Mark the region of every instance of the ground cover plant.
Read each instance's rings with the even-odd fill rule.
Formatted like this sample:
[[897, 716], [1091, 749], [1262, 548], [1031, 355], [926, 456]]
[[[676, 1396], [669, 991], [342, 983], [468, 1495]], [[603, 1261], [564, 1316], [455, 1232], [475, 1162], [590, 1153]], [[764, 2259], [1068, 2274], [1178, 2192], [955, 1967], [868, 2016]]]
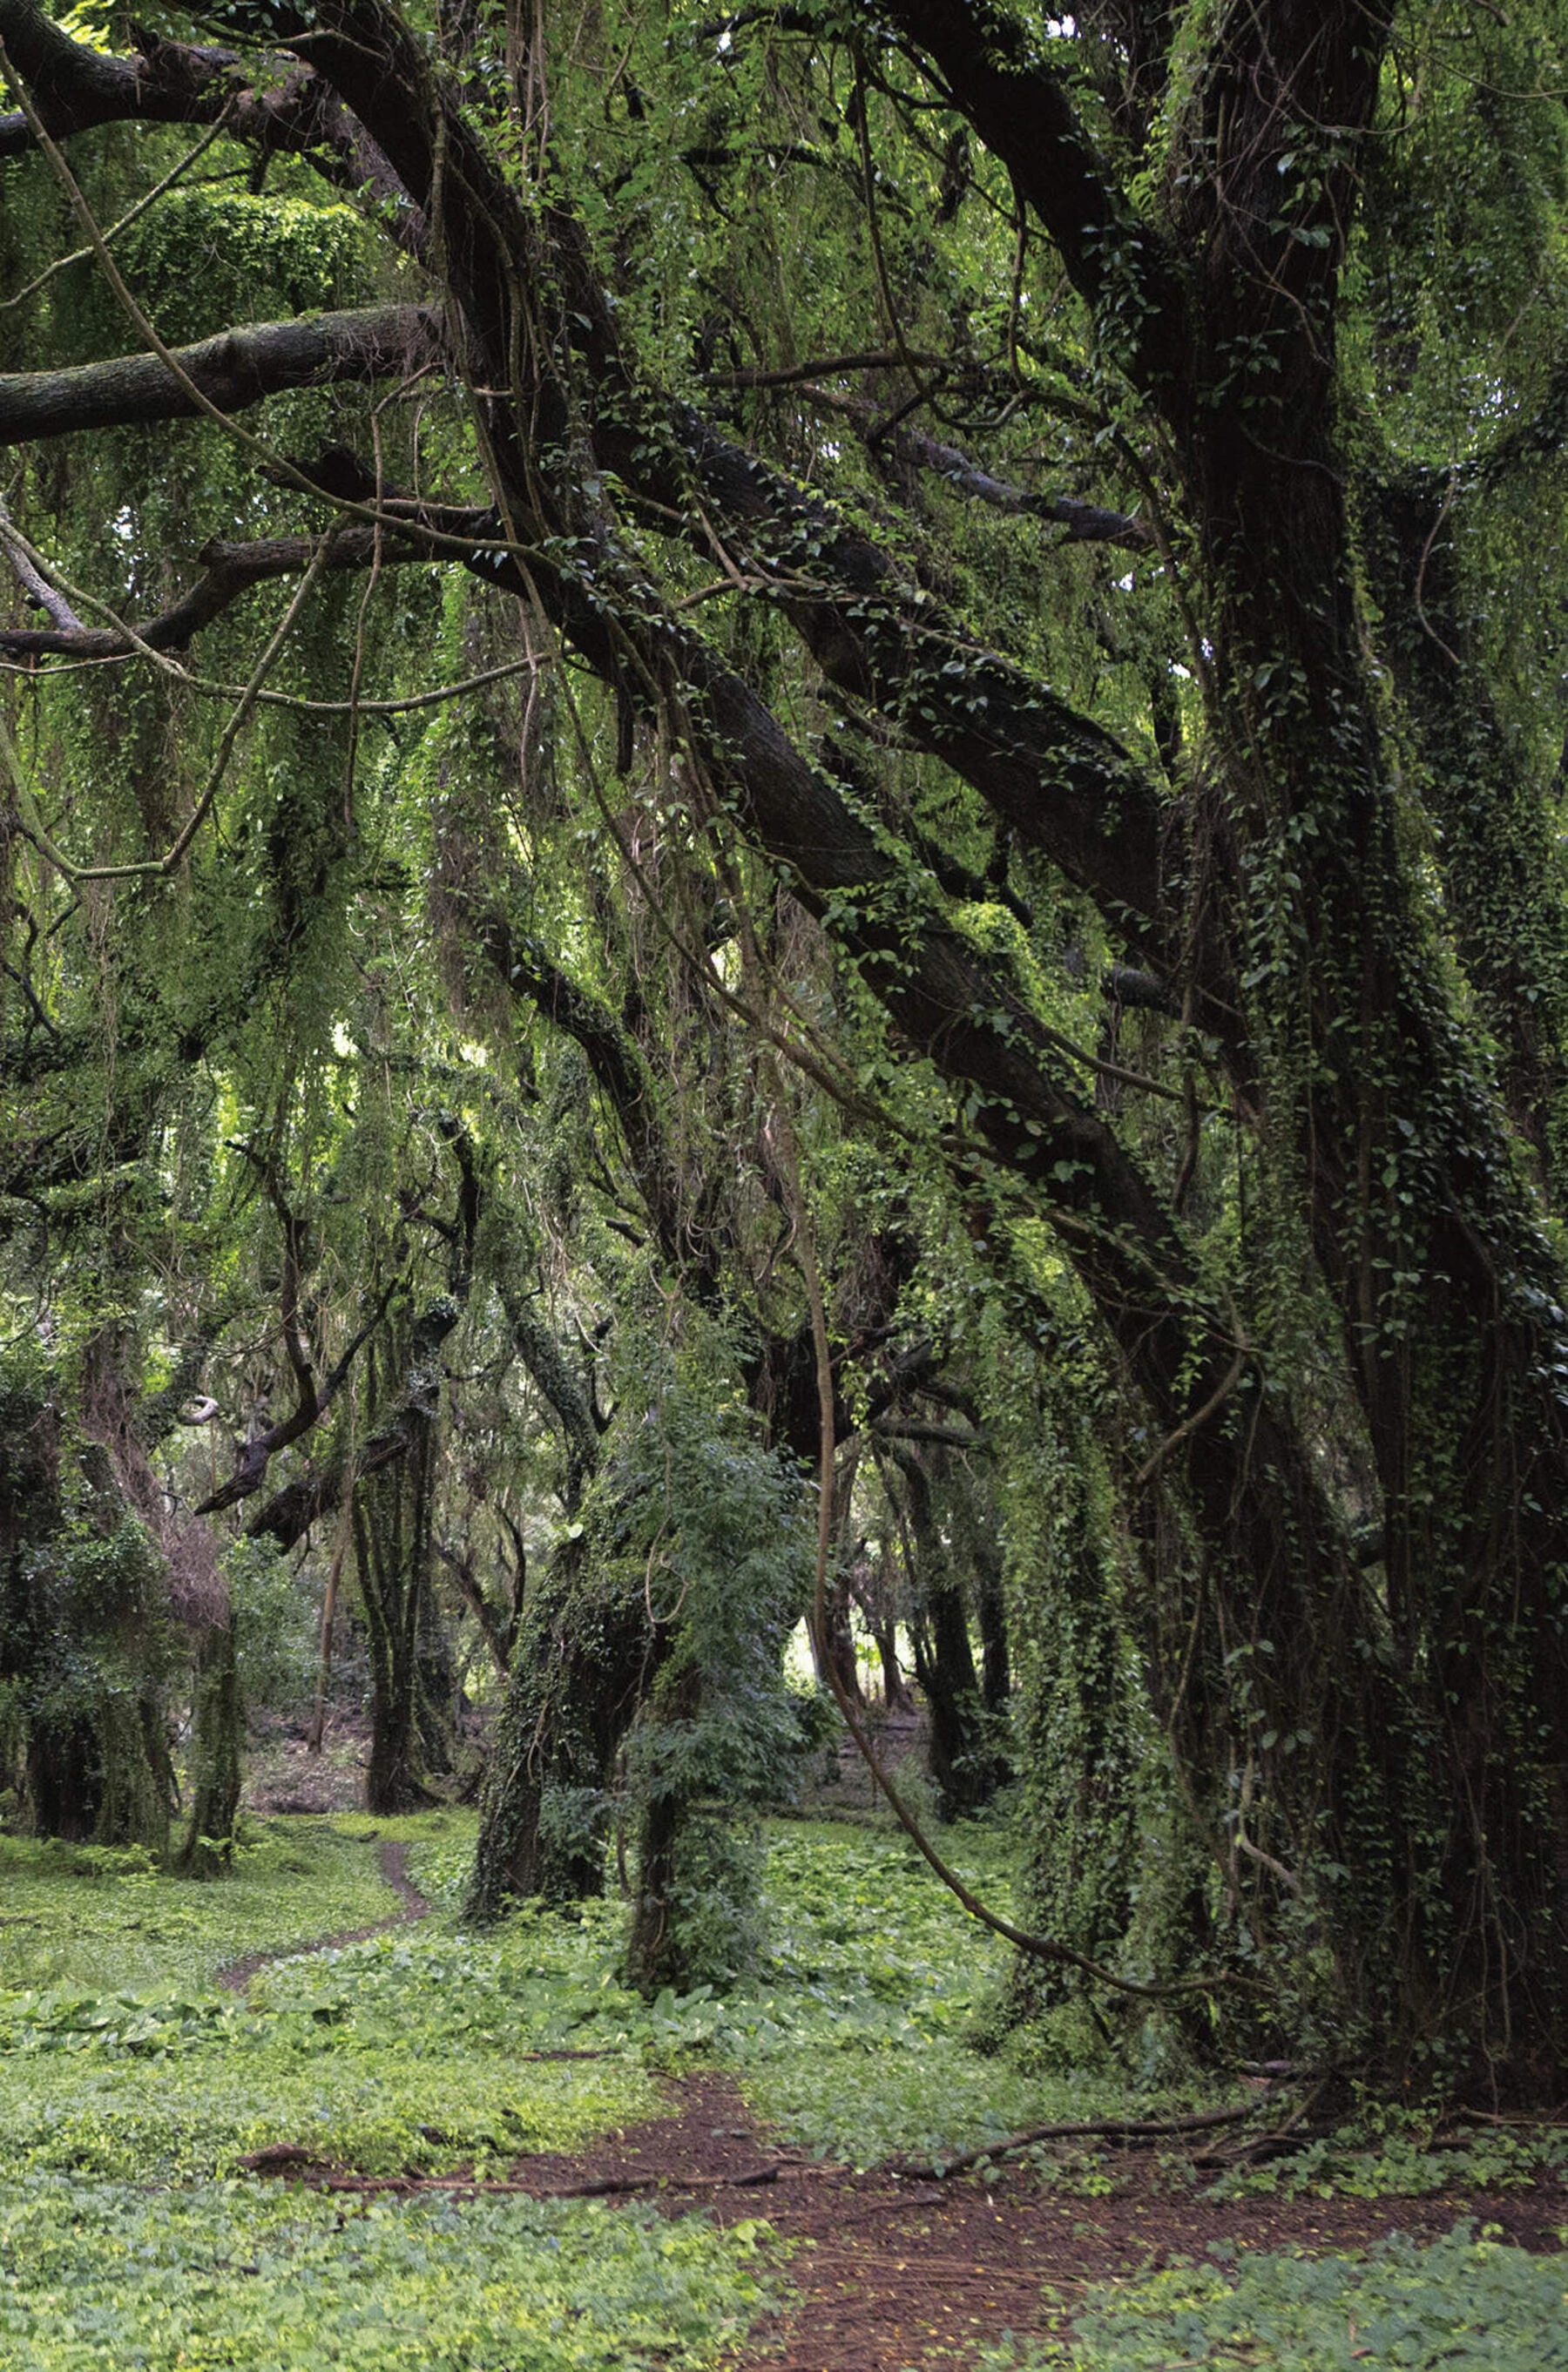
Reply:
[[[180, 2363], [305, 2372], [317, 2365], [531, 2367], [707, 2364], [762, 2308], [754, 2236], [583, 2203], [300, 2195], [241, 2170], [247, 2155], [284, 2147], [375, 2176], [469, 2167], [484, 2178], [530, 2151], [563, 2146], [658, 2110], [658, 2094], [629, 2034], [587, 2060], [531, 2061], [528, 2052], [574, 2029], [600, 2006], [602, 1941], [568, 1921], [535, 1946], [523, 1921], [503, 1945], [459, 1936], [448, 1919], [319, 1950], [310, 1939], [395, 1917], [401, 1905], [377, 1867], [385, 1830], [354, 1820], [261, 1825], [234, 1880], [200, 1886], [159, 1876], [143, 1855], [60, 1851], [6, 1841], [5, 1868], [13, 1950], [7, 1972], [55, 1981], [0, 1994], [0, 2363], [25, 2372]], [[394, 1825], [436, 1888], [471, 1844], [472, 1820], [438, 1815]], [[267, 1951], [284, 1955], [250, 1975], [243, 1999], [214, 1982], [221, 1967]]]
[[704, 2366], [745, 2330], [765, 2302], [749, 2235], [718, 2233], [698, 2216], [668, 2221], [648, 2211], [510, 2199], [340, 2199], [253, 2185], [203, 2183], [149, 2196], [144, 2186], [37, 2177], [0, 2187], [0, 2359], [11, 2372], [109, 2372], [109, 2367], [232, 2367], [232, 2372], [308, 2372], [340, 2363], [380, 2372], [563, 2372]]
[[1102, 2287], [1073, 2316], [1072, 2337], [1021, 2350], [1007, 2345], [984, 2354], [984, 2372], [1204, 2372], [1204, 2367], [1266, 2366], [1272, 2372], [1337, 2372], [1361, 2363], [1420, 2372], [1557, 2372], [1568, 2363], [1562, 2257], [1534, 2255], [1462, 2224], [1445, 2238], [1423, 2247], [1396, 2233], [1360, 2257], [1286, 2251], [1242, 2252], [1220, 2243], [1204, 2262], [1179, 2265], [1144, 2279]]
[[251, 1952], [280, 1950], [373, 1924], [396, 1913], [397, 1900], [379, 1870], [373, 1845], [324, 1820], [251, 1822], [221, 1888], [162, 1872], [149, 1853], [19, 1837], [0, 1837], [0, 1993], [79, 1988], [200, 1985], [220, 1968]]
[[[722, 2218], [467, 2189], [517, 2179], [533, 2154], [587, 2149], [613, 2171], [620, 2131], [679, 2108], [694, 2077], [738, 2087], [749, 2153], [850, 2168], [900, 2160], [916, 2198], [925, 2173], [1040, 2122], [1182, 2111], [1216, 2092], [1040, 2070], [1017, 2041], [982, 2055], [1008, 1960], [998, 1941], [962, 1918], [900, 1836], [883, 1827], [793, 1820], [765, 1824], [767, 1950], [749, 1983], [645, 1997], [624, 1982], [629, 1906], [617, 1893], [553, 1910], [533, 1901], [477, 1933], [459, 1922], [475, 1818], [451, 1810], [406, 1818], [258, 1822], [232, 1880], [197, 1885], [158, 1876], [141, 1857], [4, 1842], [11, 1970], [72, 1979], [0, 1994], [0, 2365], [18, 2372], [105, 2372], [124, 2363], [288, 2372], [343, 2362], [381, 2372], [710, 2365], [812, 2278], [813, 2252], [782, 2258], [749, 2192]], [[1551, 2365], [1528, 2336], [1562, 2287], [1562, 2263], [1466, 2236], [1346, 2258], [1258, 2252], [1234, 2263], [1207, 2258], [1078, 2300], [1074, 2325], [1019, 2361], [1098, 2372], [1277, 2361], [1310, 2372], [1358, 2360], [1342, 2333], [1388, 2332], [1389, 2364]], [[1478, 2133], [1467, 2162], [1400, 2121], [1350, 2130], [1217, 2183], [1171, 2155], [1162, 2180], [1173, 2201], [1228, 2192], [1238, 2217], [1274, 2200], [1422, 2192], [1458, 2175], [1494, 2185], [1561, 2179], [1562, 2151], [1502, 2133]], [[1092, 2145], [1041, 2147], [1008, 2178], [1017, 2195], [1097, 2209], [1144, 2178]], [[999, 1820], [953, 1831], [958, 1866], [1005, 1907], [1014, 1843]], [[431, 1909], [411, 1922], [379, 1869], [389, 1847]], [[371, 2180], [369, 2191], [317, 2193], [275, 2179], [288, 2174]], [[241, 1994], [215, 1982], [245, 1946]], [[1001, 2164], [981, 2162], [973, 2187], [998, 2181]]]
[[[427, 1937], [399, 1927], [355, 1947], [292, 1949], [396, 1917], [401, 1904], [378, 1871], [376, 1825], [280, 1821], [267, 1826], [231, 1888], [161, 1878], [133, 1855], [87, 1855], [85, 1874], [60, 1867], [70, 1857], [13, 1844], [12, 1901], [43, 1974], [64, 1958], [76, 1979], [0, 1994], [0, 2158], [9, 2169], [66, 2170], [126, 2180], [207, 2179], [229, 2172], [242, 2157], [278, 2142], [372, 2172], [437, 2169], [575, 2144], [608, 2124], [655, 2111], [657, 2097], [634, 2053], [586, 2064], [513, 2064], [515, 2053], [575, 2019], [576, 1996], [547, 1989], [536, 2019], [505, 1999], [505, 1982], [521, 1975], [522, 1945], [472, 1946], [439, 1928]], [[258, 1972], [240, 1999], [213, 1982], [220, 1966], [268, 1951], [285, 1956]], [[441, 1814], [402, 1827], [433, 1845], [443, 1834]], [[168, 1941], [170, 1958], [160, 1983], [158, 1957]], [[237, 1924], [224, 1934], [232, 1892]]]

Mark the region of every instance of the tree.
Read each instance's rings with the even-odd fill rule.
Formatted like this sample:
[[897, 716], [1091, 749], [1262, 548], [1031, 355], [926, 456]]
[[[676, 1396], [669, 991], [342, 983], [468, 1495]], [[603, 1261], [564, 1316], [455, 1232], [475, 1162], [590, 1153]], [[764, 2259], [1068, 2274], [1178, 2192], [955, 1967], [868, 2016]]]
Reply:
[[[1249, 0], [1247, 7], [1098, 0], [1062, 19], [977, 0], [610, 12], [533, 30], [469, 9], [430, 22], [377, 0], [237, 0], [202, 21], [237, 47], [141, 34], [135, 58], [75, 40], [29, 0], [0, 0], [8, 172], [28, 193], [29, 270], [66, 217], [109, 296], [79, 306], [64, 264], [39, 296], [61, 350], [0, 384], [0, 436], [28, 457], [5, 547], [45, 623], [6, 630], [40, 752], [70, 735], [56, 663], [139, 671], [184, 717], [252, 587], [302, 580], [231, 712], [174, 801], [118, 815], [121, 874], [84, 859], [81, 794], [56, 814], [17, 740], [11, 849], [29, 893], [110, 897], [171, 930], [180, 881], [215, 879], [214, 808], [237, 749], [251, 762], [285, 628], [366, 580], [348, 661], [347, 785], [367, 716], [370, 594], [437, 563], [524, 614], [525, 762], [564, 773], [693, 1004], [753, 1028], [890, 1161], [941, 1174], [1018, 1328], [1050, 1338], [1040, 1304], [1091, 1313], [1116, 1387], [1101, 1430], [1151, 1610], [1137, 1638], [1191, 1828], [1225, 1875], [1214, 1940], [1239, 1967], [1226, 2030], [1329, 2024], [1344, 2049], [1406, 2068], [1430, 2045], [1527, 2082], [1559, 2048], [1563, 2013], [1565, 1280], [1544, 1215], [1556, 1169], [1558, 883], [1541, 881], [1554, 574], [1498, 592], [1521, 497], [1556, 516], [1562, 128], [1547, 91], [1563, 30], [1551, 0], [1474, 23], [1435, 0]], [[128, 124], [159, 164], [180, 125], [301, 207], [300, 250], [354, 257], [352, 304], [179, 329], [166, 278], [178, 230], [103, 232], [88, 201]], [[657, 1252], [678, 1273], [717, 1273], [688, 1152], [613, 1051], [639, 1035], [635, 967], [619, 971], [627, 1028], [592, 1031], [570, 973], [467, 901], [470, 948], [575, 1034], [618, 1119]], [[130, 593], [104, 565], [120, 515], [48, 471], [76, 432], [185, 420], [210, 510], [248, 529], [205, 544], [198, 583], [162, 586], [136, 516]], [[320, 768], [296, 873], [294, 932], [354, 865], [353, 797], [322, 800]], [[629, 929], [587, 853], [564, 941], [624, 952]], [[734, 1146], [734, 1116], [692, 1088], [690, 1040], [670, 1040], [664, 1079], [705, 1146]], [[37, 945], [22, 930], [23, 1051], [54, 1060]], [[553, 839], [534, 821], [502, 830], [515, 857]], [[1481, 286], [1450, 255], [1481, 237]], [[211, 237], [215, 201], [179, 202]]]

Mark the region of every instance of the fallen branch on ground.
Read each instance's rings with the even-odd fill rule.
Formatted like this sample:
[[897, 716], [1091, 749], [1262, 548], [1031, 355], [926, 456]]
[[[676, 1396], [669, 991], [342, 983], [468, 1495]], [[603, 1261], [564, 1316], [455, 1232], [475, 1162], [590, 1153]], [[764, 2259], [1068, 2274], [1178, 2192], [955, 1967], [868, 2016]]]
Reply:
[[1134, 2142], [1160, 2140], [1245, 2122], [1267, 2103], [1263, 2100], [1237, 2109], [1200, 2112], [1167, 2120], [1112, 2119], [1053, 2122], [1031, 2128], [945, 2159], [886, 2161], [875, 2170], [884, 2174], [914, 2176], [923, 2180], [946, 2180], [986, 2160], [1010, 2155], [1046, 2141], [1099, 2138]]

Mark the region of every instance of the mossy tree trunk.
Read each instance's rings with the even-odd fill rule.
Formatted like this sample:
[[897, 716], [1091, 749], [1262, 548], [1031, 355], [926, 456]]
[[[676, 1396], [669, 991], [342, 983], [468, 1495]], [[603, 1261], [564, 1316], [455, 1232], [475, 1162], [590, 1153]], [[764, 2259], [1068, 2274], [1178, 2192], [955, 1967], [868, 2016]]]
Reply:
[[180, 1857], [181, 1866], [192, 1876], [215, 1877], [230, 1865], [241, 1792], [244, 1713], [238, 1669], [237, 1619], [231, 1610], [204, 1634], [198, 1644], [193, 1689], [189, 1824]]
[[563, 1542], [530, 1582], [512, 1653], [506, 1698], [494, 1737], [482, 1805], [482, 1826], [463, 1916], [480, 1924], [499, 1917], [508, 1897], [575, 1900], [599, 1893], [604, 1882], [605, 1806], [617, 1758], [657, 1657], [641, 1589], [597, 1584], [579, 1537]]
[[430, 1493], [435, 1445], [433, 1425], [422, 1428], [405, 1457], [356, 1483], [354, 1523], [358, 1577], [369, 1645], [371, 1739], [366, 1783], [366, 1807], [374, 1813], [395, 1814], [416, 1808], [430, 1799], [422, 1781], [421, 1643], [425, 1597], [431, 1587], [432, 1541]]

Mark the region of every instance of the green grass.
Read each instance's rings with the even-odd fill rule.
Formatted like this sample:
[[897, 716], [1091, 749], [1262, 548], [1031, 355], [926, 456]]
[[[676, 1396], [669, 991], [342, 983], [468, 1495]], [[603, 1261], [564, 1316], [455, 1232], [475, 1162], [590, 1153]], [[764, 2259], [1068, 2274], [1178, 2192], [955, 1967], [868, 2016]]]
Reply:
[[[717, 2055], [736, 2070], [750, 2102], [796, 2145], [863, 2166], [890, 2154], [938, 2159], [1046, 2121], [1127, 2110], [1127, 2089], [1102, 2078], [1050, 2076], [1024, 2070], [1006, 2054], [978, 2056], [972, 2039], [1009, 1966], [1009, 1947], [968, 1917], [901, 1837], [831, 1823], [780, 1823], [770, 1838], [768, 1866], [770, 1959], [755, 1985], [726, 2003], [690, 2007], [685, 2022], [700, 2037], [705, 2015]], [[1012, 1846], [1004, 1831], [973, 1825], [944, 1839], [966, 1879], [1001, 1913], [1012, 1910]]]
[[1200, 2372], [1268, 2366], [1270, 2372], [1352, 2372], [1362, 2364], [1380, 2372], [1568, 2372], [1568, 2262], [1561, 2254], [1533, 2255], [1461, 2225], [1445, 2238], [1423, 2247], [1397, 2233], [1362, 2255], [1308, 2256], [1295, 2250], [1250, 2253], [1216, 2246], [1206, 2262], [1097, 2289], [1074, 2319], [1071, 2339], [988, 2351], [981, 2372]]
[[138, 2188], [52, 2179], [0, 2185], [0, 2362], [11, 2372], [297, 2372], [342, 2365], [361, 2372], [698, 2372], [739, 2338], [768, 2302], [756, 2265], [759, 2226], [720, 2235], [701, 2216], [663, 2221], [648, 2211], [503, 2198], [462, 2202], [327, 2197], [269, 2187], [211, 2183], [150, 2196]]
[[[222, 2176], [256, 2148], [282, 2142], [370, 2173], [440, 2171], [474, 2163], [488, 2172], [531, 2150], [574, 2148], [609, 2127], [659, 2112], [660, 2095], [611, 2000], [642, 2007], [600, 1979], [610, 1943], [568, 1921], [518, 1919], [493, 1938], [465, 1938], [440, 1918], [331, 1950], [307, 1950], [259, 1971], [243, 2003], [215, 1988], [211, 1972], [241, 1953], [285, 1948], [393, 1914], [400, 1905], [376, 1872], [376, 1842], [393, 1831], [451, 1891], [471, 1850], [472, 1815], [433, 1814], [401, 1822], [272, 1822], [232, 1879], [194, 1886], [94, 1855], [73, 1876], [64, 1855], [8, 1845], [7, 1901], [27, 1904], [33, 1965], [52, 1973], [64, 1960], [75, 1980], [0, 1995], [0, 2167], [129, 2180], [180, 2181]], [[530, 2064], [518, 2053], [560, 2045], [586, 2021], [603, 2026], [610, 2057], [590, 2062]]]
[[[283, 2141], [371, 2172], [494, 2167], [533, 2149], [576, 2147], [597, 2132], [658, 2111], [655, 2071], [703, 2058], [732, 2069], [754, 2107], [796, 2145], [863, 2164], [895, 2152], [938, 2157], [1048, 2118], [1125, 2106], [1110, 2086], [1043, 2078], [968, 2047], [978, 2013], [1005, 1968], [1005, 1948], [966, 1919], [899, 1838], [825, 1824], [778, 1823], [768, 1848], [771, 1957], [753, 1983], [723, 2000], [703, 1990], [646, 2004], [619, 1982], [626, 1910], [611, 1898], [563, 1915], [527, 1906], [490, 1934], [466, 1935], [454, 1924], [472, 1848], [473, 1816], [447, 1811], [403, 1820], [284, 1820], [260, 1826], [235, 1878], [204, 1886], [159, 1877], [127, 1860], [9, 1843], [0, 1849], [7, 1910], [30, 1923], [15, 1929], [10, 1982], [32, 1974], [33, 1988], [0, 1995], [0, 2164], [112, 2179], [207, 2180], [265, 2144]], [[282, 1959], [258, 1972], [243, 2006], [214, 1990], [212, 1972], [241, 1953], [278, 1949], [390, 1915], [397, 1903], [376, 1872], [377, 1843], [396, 1836], [436, 1915], [356, 1944]], [[963, 1837], [966, 1871], [1006, 1907], [1006, 1841], [980, 1828]], [[563, 2049], [606, 2054], [552, 2064], [520, 2054]]]
[[[660, 2109], [659, 2072], [703, 2062], [733, 2072], [753, 2109], [796, 2145], [862, 2164], [893, 2154], [936, 2159], [1050, 2119], [1127, 2112], [1131, 2094], [1107, 2078], [1051, 2078], [971, 2043], [1006, 1966], [1006, 1948], [966, 1919], [900, 1838], [863, 1828], [779, 1822], [769, 1832], [770, 1956], [752, 1982], [722, 2000], [704, 1988], [645, 2004], [619, 1982], [627, 1910], [613, 1897], [563, 1913], [526, 1905], [495, 1930], [474, 1936], [455, 1924], [472, 1847], [473, 1815], [447, 1810], [404, 1820], [291, 1819], [258, 1825], [235, 1877], [204, 1886], [157, 1876], [140, 1858], [0, 1841], [0, 2365], [6, 2372], [301, 2372], [340, 2364], [373, 2372], [569, 2372], [657, 2365], [707, 2370], [762, 2308], [757, 2224], [721, 2237], [704, 2221], [517, 2200], [320, 2198], [238, 2175], [242, 2157], [281, 2142], [369, 2173], [501, 2170], [531, 2150], [569, 2148]], [[992, 2372], [1146, 2372], [1276, 2364], [1284, 2372], [1339, 2372], [1353, 2361], [1471, 2372], [1568, 2372], [1562, 2260], [1530, 2259], [1462, 2233], [1425, 2252], [1396, 2241], [1361, 2260], [1251, 2256], [1108, 2287], [1089, 2298], [1068, 2342], [992, 2356]], [[1474, 2168], [1394, 2127], [1330, 2140], [1247, 2180], [1301, 2192], [1421, 2190], [1437, 2176], [1528, 2179], [1543, 2161], [1533, 2143], [1486, 2136]], [[291, 1949], [390, 1916], [398, 1905], [376, 1869], [378, 1843], [397, 1838], [435, 1913], [343, 1948]], [[1010, 1907], [1005, 1837], [980, 1827], [949, 1840], [966, 1876], [1004, 1912]], [[223, 1964], [257, 1951], [283, 1954], [256, 1973], [243, 2003], [213, 1982]], [[1191, 2104], [1144, 2091], [1145, 2110]]]
[[[235, 1877], [203, 1886], [159, 1876], [139, 1856], [0, 1843], [5, 1989], [0, 1994], [0, 2359], [6, 2372], [308, 2371], [341, 2364], [366, 2372], [596, 2372], [596, 2366], [707, 2367], [765, 2306], [756, 2262], [761, 2225], [719, 2236], [703, 2217], [661, 2218], [581, 2203], [319, 2196], [235, 2175], [240, 2157], [280, 2142], [371, 2173], [501, 2169], [531, 2150], [568, 2149], [662, 2106], [646, 2050], [656, 2024], [613, 1980], [621, 1907], [595, 1905], [582, 1921], [524, 1913], [491, 1937], [460, 1935], [450, 1916], [472, 1850], [473, 1816], [440, 1812], [404, 1821], [283, 1820], [257, 1826]], [[404, 1842], [412, 1872], [442, 1908], [435, 1918], [329, 1951], [296, 1948], [390, 1917], [400, 1906], [376, 1868], [378, 1841]], [[286, 1955], [255, 1974], [243, 2003], [215, 1985], [221, 1966], [260, 1951]], [[604, 2056], [539, 2063], [524, 2053], [565, 2045]]]
[[399, 1902], [378, 1873], [374, 1843], [343, 1833], [323, 1819], [253, 1821], [234, 1871], [218, 1882], [204, 1882], [159, 1874], [141, 1854], [0, 1837], [0, 1996], [22, 1991], [199, 1987], [228, 1961], [368, 1925], [396, 1913]]

